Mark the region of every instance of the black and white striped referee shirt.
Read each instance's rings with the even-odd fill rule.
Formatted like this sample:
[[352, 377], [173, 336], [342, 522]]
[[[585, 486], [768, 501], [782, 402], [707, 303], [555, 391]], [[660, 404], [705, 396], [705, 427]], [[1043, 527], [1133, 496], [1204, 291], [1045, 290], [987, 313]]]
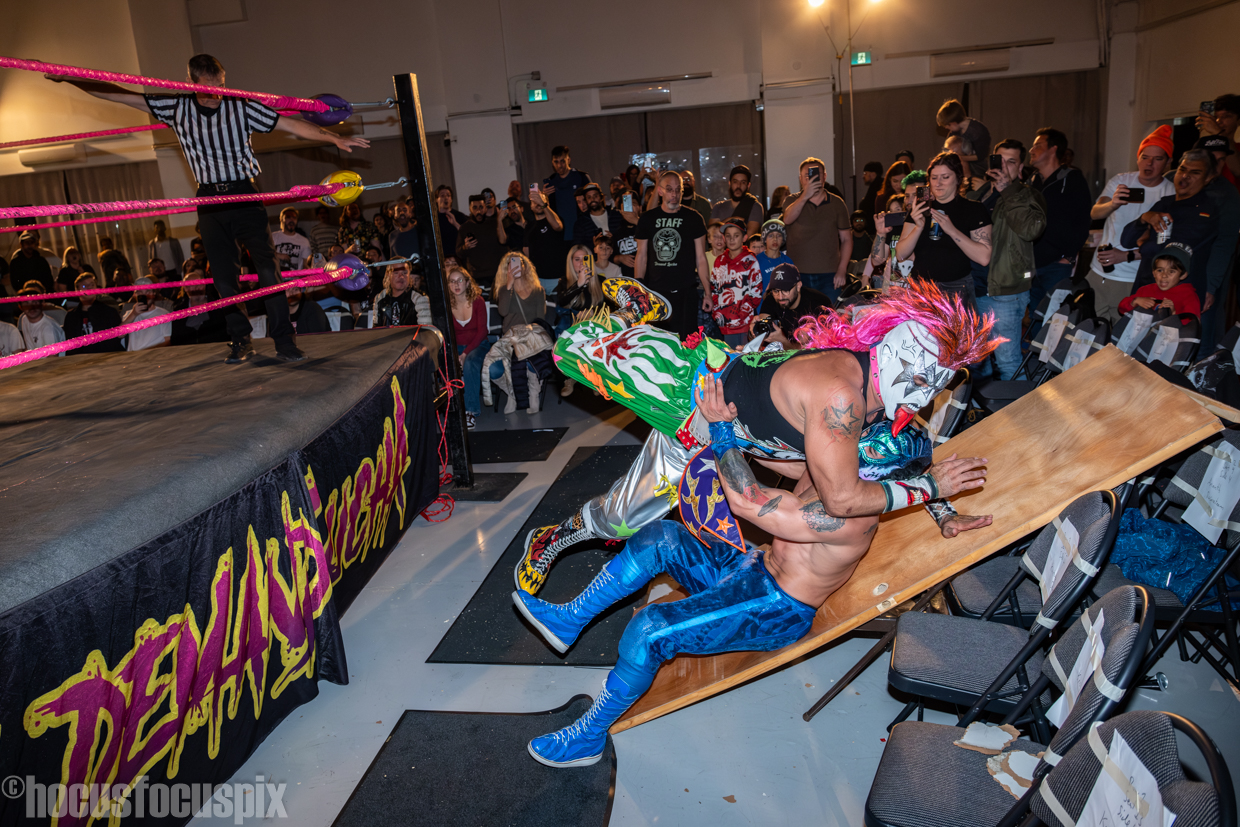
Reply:
[[277, 111], [254, 100], [225, 96], [216, 110], [198, 105], [194, 94], [158, 95], [149, 94], [144, 97], [150, 110], [156, 119], [172, 128], [178, 138], [191, 169], [199, 184], [210, 184], [244, 180], [258, 175], [261, 170], [251, 147], [249, 137], [252, 132], [272, 132], [280, 116]]

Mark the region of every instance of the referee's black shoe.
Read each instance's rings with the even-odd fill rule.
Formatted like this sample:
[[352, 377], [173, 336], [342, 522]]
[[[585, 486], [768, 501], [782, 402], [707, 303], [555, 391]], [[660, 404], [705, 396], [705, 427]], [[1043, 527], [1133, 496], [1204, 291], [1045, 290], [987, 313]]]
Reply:
[[240, 340], [235, 340], [231, 343], [229, 354], [225, 361], [226, 364], [239, 364], [248, 360], [254, 357], [256, 353], [252, 345], [251, 339], [248, 336]]
[[289, 345], [282, 348], [277, 348], [275, 358], [284, 362], [297, 362], [305, 360], [308, 358], [296, 345]]

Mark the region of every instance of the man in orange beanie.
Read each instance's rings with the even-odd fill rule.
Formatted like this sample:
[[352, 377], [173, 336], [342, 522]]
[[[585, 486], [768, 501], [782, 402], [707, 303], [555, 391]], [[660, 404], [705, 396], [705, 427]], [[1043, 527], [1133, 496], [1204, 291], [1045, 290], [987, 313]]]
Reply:
[[1087, 278], [1095, 293], [1096, 315], [1114, 324], [1120, 316], [1119, 303], [1131, 294], [1139, 266], [1140, 255], [1138, 251], [1123, 248], [1120, 238], [1123, 228], [1161, 198], [1174, 192], [1173, 184], [1163, 178], [1170, 164], [1173, 152], [1172, 131], [1169, 125], [1161, 125], [1139, 144], [1136, 171], [1117, 174], [1108, 181], [1101, 196], [1091, 210], [1091, 219], [1105, 221], [1100, 244], [1094, 256]]

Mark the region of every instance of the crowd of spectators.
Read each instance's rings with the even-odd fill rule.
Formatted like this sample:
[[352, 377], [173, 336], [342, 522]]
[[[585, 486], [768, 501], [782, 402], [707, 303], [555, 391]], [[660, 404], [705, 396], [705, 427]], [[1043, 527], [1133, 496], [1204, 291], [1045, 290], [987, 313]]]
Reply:
[[[447, 184], [436, 188], [434, 203], [471, 427], [493, 382], [511, 393], [507, 405], [534, 411], [548, 371], [538, 358], [570, 323], [602, 304], [604, 280], [621, 276], [638, 279], [669, 301], [670, 317], [659, 324], [683, 337], [700, 329], [739, 347], [757, 337], [797, 348], [792, 332], [802, 317], [916, 274], [996, 318], [996, 333], [1010, 340], [993, 355], [993, 371], [1005, 380], [1016, 372], [1029, 331], [1029, 311], [1065, 279], [1086, 280], [1094, 292], [1097, 315], [1112, 322], [1135, 307], [1164, 306], [1202, 317], [1204, 348], [1219, 335], [1221, 305], [1230, 292], [1240, 217], [1240, 162], [1235, 143], [1240, 97], [1227, 94], [1203, 107], [1197, 118], [1198, 145], [1176, 157], [1170, 126], [1161, 126], [1139, 143], [1136, 170], [1112, 175], [1095, 199], [1083, 173], [1071, 164], [1071, 137], [1055, 127], [1038, 129], [1027, 146], [1019, 136], [998, 139], [957, 100], [946, 101], [935, 117], [945, 148], [920, 169], [912, 152], [900, 151], [889, 165], [870, 160], [864, 167], [859, 200], [850, 211], [842, 192], [828, 181], [825, 163], [811, 156], [800, 164], [795, 188], [775, 185], [768, 200], [751, 191], [755, 176], [744, 164], [730, 170], [725, 197], [713, 204], [698, 191], [692, 171], [633, 164], [604, 183], [573, 167], [570, 147], [557, 145], [551, 152], [550, 175], [527, 186], [511, 180], [501, 201], [490, 187], [460, 199]], [[108, 238], [100, 238], [94, 260], [76, 246], [57, 255], [43, 247], [37, 230], [23, 232], [11, 257], [0, 260], [7, 295], [133, 285], [135, 291], [53, 304], [35, 301], [0, 306], [0, 353], [8, 353], [205, 303], [217, 296], [211, 286], [143, 290], [148, 284], [208, 276], [202, 240], [174, 238], [163, 221], [153, 221], [141, 276]], [[405, 198], [367, 215], [356, 202], [337, 212], [318, 205], [308, 227], [294, 207], [283, 209], [270, 235], [281, 270], [300, 270], [347, 251], [371, 263], [398, 260], [374, 271], [371, 288], [351, 293], [334, 286], [286, 291], [290, 314], [298, 332], [432, 323], [420, 260], [420, 229]], [[228, 340], [222, 315], [214, 311], [88, 347], [86, 353]], [[567, 380], [559, 392], [571, 395], [575, 384]]]

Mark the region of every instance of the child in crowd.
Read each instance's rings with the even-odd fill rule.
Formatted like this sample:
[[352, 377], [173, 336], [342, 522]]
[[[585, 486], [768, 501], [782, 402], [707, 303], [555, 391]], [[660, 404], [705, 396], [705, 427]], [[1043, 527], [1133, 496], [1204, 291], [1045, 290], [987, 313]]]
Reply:
[[763, 249], [763, 243], [762, 236], [758, 233], [754, 233], [745, 242], [750, 253], [756, 257]]
[[1170, 242], [1153, 258], [1152, 269], [1155, 283], [1140, 288], [1132, 295], [1122, 300], [1119, 305], [1120, 314], [1128, 315], [1135, 309], [1149, 310], [1165, 308], [1177, 314], [1188, 313], [1200, 318], [1201, 309], [1199, 298], [1194, 288], [1185, 282], [1188, 276], [1191, 263], [1191, 250], [1181, 242]]
[[717, 258], [711, 273], [711, 294], [712, 314], [726, 342], [733, 347], [742, 347], [749, 338], [749, 326], [762, 297], [762, 275], [756, 258], [744, 244], [745, 224], [744, 219], [730, 218], [724, 224], [725, 252]]
[[786, 242], [786, 231], [784, 223], [778, 219], [769, 219], [762, 225], [761, 234], [763, 249], [756, 256], [761, 271], [763, 295], [768, 290], [771, 274], [775, 267], [782, 263], [794, 263], [784, 250], [784, 246]]
[[723, 254], [725, 247], [723, 235], [723, 219], [712, 219], [707, 224], [707, 237], [706, 254], [708, 269], [713, 271], [717, 257]]
[[595, 273], [602, 279], [618, 277], [622, 275], [621, 268], [611, 260], [616, 252], [615, 242], [610, 233], [600, 232], [594, 239]]

